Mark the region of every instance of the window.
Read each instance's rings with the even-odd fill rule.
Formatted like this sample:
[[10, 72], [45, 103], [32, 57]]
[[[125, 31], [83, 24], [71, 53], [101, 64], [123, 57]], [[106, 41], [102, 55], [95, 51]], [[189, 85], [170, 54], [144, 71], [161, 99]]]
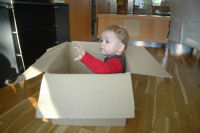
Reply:
[[152, 0], [153, 7], [154, 6], [161, 6], [161, 4], [162, 0]]
[[[134, 6], [138, 6], [140, 8], [148, 8], [148, 2], [151, 0], [135, 0], [134, 5]], [[161, 6], [161, 2], [166, 2], [169, 0], [152, 0], [152, 5], [155, 6]]]
[[148, 4], [148, 2], [147, 4], [148, 0], [135, 0], [134, 5], [134, 6], [138, 6], [140, 8], [147, 8]]

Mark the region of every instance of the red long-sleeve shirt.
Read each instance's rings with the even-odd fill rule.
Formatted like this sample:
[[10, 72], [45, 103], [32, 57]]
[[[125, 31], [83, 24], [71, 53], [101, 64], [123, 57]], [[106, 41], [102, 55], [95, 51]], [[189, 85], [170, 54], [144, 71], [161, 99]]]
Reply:
[[117, 73], [121, 73], [123, 71], [122, 64], [120, 60], [115, 58], [112, 58], [104, 62], [98, 59], [86, 52], [85, 51], [85, 55], [82, 57], [81, 62], [85, 64], [89, 69], [95, 73], [100, 74], [106, 74]]

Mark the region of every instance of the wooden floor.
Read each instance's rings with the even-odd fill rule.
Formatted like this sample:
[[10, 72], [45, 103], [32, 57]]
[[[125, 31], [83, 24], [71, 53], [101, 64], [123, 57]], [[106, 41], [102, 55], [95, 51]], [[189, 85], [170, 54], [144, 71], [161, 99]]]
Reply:
[[150, 76], [138, 75], [132, 75], [134, 91], [135, 105], [135, 111], [136, 115], [135, 119], [127, 119], [127, 126], [123, 127], [87, 127], [65, 126], [58, 126], [52, 125], [50, 120], [44, 119], [36, 119], [35, 116], [37, 102], [42, 75], [32, 79], [20, 83], [15, 86], [11, 84], [0, 89], [0, 132], [5, 133], [12, 133], [20, 132], [29, 133], [33, 132], [44, 133], [81, 133], [149, 133], [200, 133], [200, 62], [194, 56], [177, 56], [167, 55], [164, 51], [164, 49], [158, 48], [148, 48], [148, 50], [167, 70], [173, 77], [172, 79], [158, 78]]

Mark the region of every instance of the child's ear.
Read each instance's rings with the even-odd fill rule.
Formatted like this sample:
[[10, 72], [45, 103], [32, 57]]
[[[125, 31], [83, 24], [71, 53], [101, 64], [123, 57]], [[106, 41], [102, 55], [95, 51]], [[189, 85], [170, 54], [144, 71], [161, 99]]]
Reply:
[[119, 47], [118, 52], [119, 55], [122, 54], [125, 48], [125, 44], [121, 43]]

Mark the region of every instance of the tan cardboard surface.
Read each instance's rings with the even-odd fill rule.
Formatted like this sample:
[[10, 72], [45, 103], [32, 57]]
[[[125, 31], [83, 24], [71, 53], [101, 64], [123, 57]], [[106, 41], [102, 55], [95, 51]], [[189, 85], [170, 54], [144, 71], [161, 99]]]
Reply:
[[53, 119], [52, 122], [53, 124], [58, 125], [67, 125], [80, 126], [78, 125], [87, 126], [125, 126], [126, 124], [126, 119], [85, 119], [87, 120], [83, 119]]
[[97, 74], [52, 74], [46, 73], [43, 78], [41, 86], [40, 94], [38, 102], [37, 110], [36, 114], [37, 118], [65, 118], [82, 119], [111, 118], [134, 118], [134, 103], [131, 78], [129, 73], [123, 74], [111, 74], [107, 75], [101, 74], [95, 75]]
[[135, 74], [150, 75], [150, 76], [163, 77], [171, 78], [172, 76], [166, 71], [165, 70], [154, 58], [145, 48], [136, 46], [129, 46], [126, 51], [127, 68], [127, 72], [128, 71]]
[[[51, 63], [52, 65], [52, 63], [59, 54], [61, 54], [61, 51], [66, 50], [66, 43], [63, 43], [59, 45], [48, 49], [47, 50], [36, 62], [27, 69], [24, 73], [20, 75], [14, 83], [17, 83], [21, 81], [30, 79], [37, 76], [38, 75], [42, 73], [47, 71], [47, 67], [48, 68]], [[65, 60], [62, 61], [65, 62]]]

